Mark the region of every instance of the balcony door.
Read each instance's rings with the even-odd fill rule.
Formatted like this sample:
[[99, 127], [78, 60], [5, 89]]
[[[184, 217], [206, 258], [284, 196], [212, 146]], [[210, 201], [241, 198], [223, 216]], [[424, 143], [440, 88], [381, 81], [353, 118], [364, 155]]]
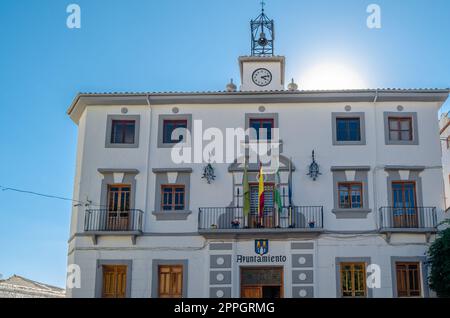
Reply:
[[116, 231], [125, 231], [129, 229], [130, 219], [129, 221], [130, 213], [130, 205], [131, 185], [109, 185], [108, 188], [108, 207], [107, 226], [107, 230]]
[[274, 184], [266, 184], [265, 186], [264, 199], [265, 197], [264, 212], [261, 218], [258, 212], [258, 199], [259, 189], [258, 185], [252, 184], [250, 187], [250, 206], [249, 227], [252, 228], [262, 227], [267, 228], [274, 228], [275, 224], [274, 205]]
[[416, 200], [416, 186], [415, 182], [392, 182], [393, 210], [393, 219], [395, 228], [418, 228], [418, 220]]

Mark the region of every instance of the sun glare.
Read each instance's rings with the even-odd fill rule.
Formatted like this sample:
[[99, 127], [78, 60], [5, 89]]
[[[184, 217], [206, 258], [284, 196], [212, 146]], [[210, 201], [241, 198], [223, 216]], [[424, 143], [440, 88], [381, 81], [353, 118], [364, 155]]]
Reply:
[[299, 87], [304, 90], [322, 90], [345, 89], [355, 89], [366, 88], [365, 82], [357, 72], [349, 66], [345, 64], [333, 63], [324, 63], [322, 64], [318, 64], [312, 67], [303, 74], [298, 81]]

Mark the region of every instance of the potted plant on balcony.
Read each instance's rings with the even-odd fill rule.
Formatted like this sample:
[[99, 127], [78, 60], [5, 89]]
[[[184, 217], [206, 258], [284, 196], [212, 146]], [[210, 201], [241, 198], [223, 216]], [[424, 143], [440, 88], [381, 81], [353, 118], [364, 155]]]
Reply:
[[309, 224], [310, 229], [311, 228], [315, 228], [315, 226], [316, 222], [314, 221], [310, 221]]
[[236, 219], [232, 221], [231, 224], [233, 229], [238, 229], [240, 226], [240, 221]]
[[211, 227], [211, 229], [218, 229], [218, 226], [216, 224], [212, 224]]

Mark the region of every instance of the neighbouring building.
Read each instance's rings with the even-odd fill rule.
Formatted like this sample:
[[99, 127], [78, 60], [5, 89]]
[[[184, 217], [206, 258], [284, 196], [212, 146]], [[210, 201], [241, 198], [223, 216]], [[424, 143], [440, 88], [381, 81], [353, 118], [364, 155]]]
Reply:
[[[68, 289], [68, 297], [201, 297], [305, 298], [316, 297], [433, 297], [427, 283], [426, 251], [436, 235], [438, 223], [446, 217], [445, 211], [438, 112], [450, 93], [447, 89], [385, 89], [302, 91], [292, 81], [285, 90], [285, 57], [274, 55], [273, 21], [263, 12], [252, 23], [252, 55], [239, 58], [241, 81], [239, 90], [231, 81], [225, 91], [181, 93], [79, 93], [69, 108], [68, 115], [79, 126], [74, 199], [86, 203], [73, 206], [67, 262], [81, 268], [81, 288]], [[201, 125], [203, 129], [216, 128], [225, 136], [227, 128], [255, 128], [260, 134], [246, 136], [238, 145], [244, 155], [225, 163], [209, 162], [177, 164], [173, 158], [173, 146], [182, 141], [206, 148], [211, 142], [197, 128]], [[247, 164], [251, 146], [265, 139], [280, 152], [279, 178], [276, 174], [264, 174], [264, 211], [258, 209], [260, 161]], [[250, 193], [250, 213], [244, 213], [244, 199]], [[281, 210], [275, 202], [276, 189], [281, 196]], [[245, 169], [247, 173], [249, 191], [244, 180]]]
[[0, 280], [0, 298], [65, 298], [65, 289], [60, 288], [37, 282], [17, 275], [14, 275], [9, 278], [5, 280]]
[[444, 180], [445, 198], [445, 208], [447, 212], [450, 207], [450, 122], [449, 113], [445, 113], [441, 115], [439, 123], [441, 140], [442, 150], [442, 160]]

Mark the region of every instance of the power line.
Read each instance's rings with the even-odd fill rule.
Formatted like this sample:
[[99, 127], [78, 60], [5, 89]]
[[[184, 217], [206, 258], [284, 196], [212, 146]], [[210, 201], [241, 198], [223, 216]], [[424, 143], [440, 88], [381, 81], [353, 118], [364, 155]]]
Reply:
[[17, 192], [19, 193], [26, 194], [43, 197], [51, 199], [63, 200], [64, 201], [69, 201], [77, 204], [74, 206], [80, 205], [89, 206], [93, 206], [102, 207], [102, 205], [93, 203], [92, 201], [81, 201], [54, 195], [52, 195], [31, 191], [20, 189], [15, 188], [7, 187], [0, 185], [0, 190], [4, 192], [9, 191]]

